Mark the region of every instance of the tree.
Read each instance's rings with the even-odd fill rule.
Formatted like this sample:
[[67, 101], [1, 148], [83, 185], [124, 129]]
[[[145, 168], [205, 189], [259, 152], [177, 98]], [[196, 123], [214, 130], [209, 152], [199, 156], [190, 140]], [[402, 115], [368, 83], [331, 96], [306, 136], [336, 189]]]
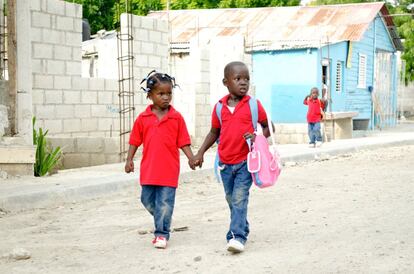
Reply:
[[263, 7], [267, 7], [286, 6], [295, 6], [300, 4], [300, 0], [222, 0], [219, 5], [222, 8], [242, 8]]
[[[128, 12], [137, 15], [143, 15], [143, 16], [147, 15], [149, 11], [163, 10], [163, 5], [161, 1], [162, 0], [128, 0]], [[120, 24], [119, 19], [119, 15], [127, 11], [126, 10], [125, 0], [119, 0], [118, 2], [113, 5], [112, 11], [114, 15], [113, 18], [113, 24], [115, 28], [118, 28]]]
[[114, 25], [113, 26], [114, 18], [114, 10], [113, 8], [115, 4], [116, 0], [66, 0], [69, 2], [74, 2], [83, 5], [83, 18], [87, 18], [91, 27], [91, 33], [95, 33], [99, 30], [104, 29], [109, 30], [113, 29]]

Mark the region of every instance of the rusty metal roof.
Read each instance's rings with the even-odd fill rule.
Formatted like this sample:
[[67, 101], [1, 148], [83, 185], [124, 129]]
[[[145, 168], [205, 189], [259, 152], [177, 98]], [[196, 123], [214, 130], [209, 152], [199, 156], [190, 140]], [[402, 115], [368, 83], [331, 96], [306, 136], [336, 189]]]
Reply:
[[[189, 42], [201, 45], [206, 44], [214, 37], [244, 36], [246, 43], [246, 47], [252, 50], [301, 48], [310, 47], [318, 47], [327, 43], [334, 43], [342, 41], [359, 41], [378, 13], [388, 13], [383, 2], [339, 5], [282, 7], [258, 8], [224, 9], [174, 10], [166, 11], [151, 12], [148, 16], [171, 20], [171, 42]], [[387, 27], [394, 27], [390, 16], [385, 21]]]

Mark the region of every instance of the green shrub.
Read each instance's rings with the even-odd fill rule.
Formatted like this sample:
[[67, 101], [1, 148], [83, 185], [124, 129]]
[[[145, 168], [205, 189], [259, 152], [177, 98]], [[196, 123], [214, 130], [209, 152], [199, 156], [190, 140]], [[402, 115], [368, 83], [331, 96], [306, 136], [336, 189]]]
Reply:
[[33, 117], [32, 123], [33, 127], [33, 144], [36, 145], [36, 157], [34, 167], [34, 176], [38, 177], [47, 175], [58, 163], [62, 156], [61, 148], [57, 147], [54, 149], [50, 149], [47, 145], [47, 141], [46, 136], [48, 132], [47, 129], [44, 133], [42, 128], [39, 128], [38, 131], [35, 129], [36, 117]]

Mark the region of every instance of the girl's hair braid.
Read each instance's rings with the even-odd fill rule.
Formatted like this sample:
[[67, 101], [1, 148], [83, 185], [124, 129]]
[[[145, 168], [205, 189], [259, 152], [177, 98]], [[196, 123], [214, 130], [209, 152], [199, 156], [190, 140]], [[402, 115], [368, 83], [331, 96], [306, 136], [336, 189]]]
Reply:
[[153, 70], [141, 81], [140, 85], [146, 82], [146, 87], [141, 87], [142, 90], [147, 93], [150, 93], [158, 84], [163, 83], [168, 83], [174, 88], [178, 86], [175, 81], [175, 78], [165, 73], [160, 73], [155, 70]]

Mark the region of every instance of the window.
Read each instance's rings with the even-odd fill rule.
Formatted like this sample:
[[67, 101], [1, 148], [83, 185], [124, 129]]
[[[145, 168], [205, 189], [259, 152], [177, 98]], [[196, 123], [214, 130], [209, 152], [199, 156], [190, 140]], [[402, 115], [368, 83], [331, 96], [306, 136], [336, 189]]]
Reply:
[[358, 80], [358, 88], [366, 88], [366, 75], [367, 63], [367, 59], [366, 55], [362, 54], [359, 54]]
[[335, 89], [337, 93], [341, 93], [342, 92], [342, 88], [343, 70], [343, 62], [339, 61], [338, 61], [336, 65], [336, 82]]

